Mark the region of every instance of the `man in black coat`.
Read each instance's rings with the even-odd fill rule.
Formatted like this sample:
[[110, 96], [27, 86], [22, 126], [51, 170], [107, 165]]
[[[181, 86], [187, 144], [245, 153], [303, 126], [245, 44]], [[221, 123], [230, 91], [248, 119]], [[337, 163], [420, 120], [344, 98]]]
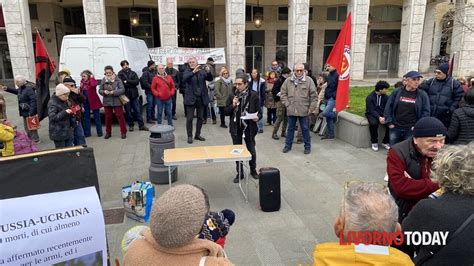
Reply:
[[[180, 82], [179, 71], [173, 67], [173, 60], [172, 58], [168, 58], [166, 64], [165, 72], [172, 77], [174, 84], [176, 88], [180, 88]], [[176, 115], [176, 105], [177, 93], [174, 93], [173, 97], [172, 98], [172, 115], [173, 120], [177, 120]]]
[[365, 114], [368, 120], [372, 146], [372, 150], [378, 151], [378, 130], [379, 124], [385, 126], [385, 134], [382, 143], [383, 147], [388, 150], [389, 148], [389, 129], [385, 122], [384, 113], [385, 106], [388, 100], [387, 91], [390, 86], [386, 81], [381, 80], [376, 83], [374, 91], [366, 97], [366, 112]]
[[204, 141], [206, 140], [200, 135], [204, 117], [204, 109], [209, 103], [209, 98], [206, 81], [212, 81], [213, 77], [210, 71], [209, 67], [201, 67], [198, 63], [196, 58], [193, 57], [188, 60], [189, 68], [184, 71], [182, 80], [185, 85], [185, 90], [184, 103], [185, 105], [187, 118], [186, 127], [189, 144], [193, 143], [192, 133], [194, 113], [196, 109], [197, 117], [196, 130], [194, 138], [195, 140]]
[[149, 60], [147, 64], [147, 66], [142, 69], [142, 75], [140, 79], [140, 83], [141, 87], [145, 92], [147, 100], [147, 107], [146, 111], [147, 123], [149, 123], [153, 124], [156, 120], [155, 111], [157, 102], [155, 97], [154, 96], [151, 91], [151, 87], [153, 79], [155, 76], [155, 68], [156, 66], [154, 61], [153, 60]]
[[[234, 95], [230, 95], [226, 102], [226, 106], [224, 109], [224, 113], [228, 116], [230, 116], [230, 124], [229, 129], [232, 139], [234, 145], [243, 143], [242, 138], [244, 139], [247, 149], [251, 153], [252, 158], [249, 164], [252, 177], [256, 179], [258, 178], [258, 174], [256, 170], [256, 160], [255, 137], [258, 131], [258, 127], [257, 123], [262, 117], [262, 111], [258, 93], [249, 89], [248, 82], [245, 76], [237, 76], [234, 83], [237, 88], [234, 93]], [[253, 120], [241, 119], [241, 116], [244, 116], [249, 113], [258, 113], [258, 118], [254, 118]], [[236, 166], [237, 174], [233, 181], [238, 184], [239, 180], [239, 164], [237, 161]], [[240, 171], [240, 179], [244, 179], [243, 171], [243, 167], [240, 163], [241, 168]]]
[[139, 100], [139, 95], [137, 87], [139, 83], [139, 79], [137, 73], [130, 69], [128, 60], [124, 60], [120, 62], [122, 69], [118, 73], [118, 78], [122, 80], [125, 88], [125, 95], [129, 98], [130, 102], [124, 105], [125, 113], [125, 118], [127, 122], [129, 127], [129, 131], [134, 131], [134, 121], [136, 120], [139, 126], [139, 130], [144, 131], [149, 130], [144, 124], [143, 118], [141, 112], [141, 108]]
[[449, 128], [452, 114], [458, 107], [460, 101], [464, 95], [464, 91], [458, 81], [448, 74], [449, 66], [446, 62], [439, 65], [435, 71], [435, 77], [424, 81], [419, 87], [428, 94], [430, 102], [430, 115], [437, 118], [442, 121], [445, 127]]
[[18, 89], [8, 87], [0, 85], [0, 89], [18, 96], [19, 114], [23, 118], [25, 131], [30, 139], [37, 144], [41, 142], [40, 141], [37, 130], [29, 130], [27, 124], [27, 119], [28, 117], [37, 115], [37, 102], [34, 83], [28, 82], [25, 77], [21, 75], [17, 75], [14, 80], [15, 84]]

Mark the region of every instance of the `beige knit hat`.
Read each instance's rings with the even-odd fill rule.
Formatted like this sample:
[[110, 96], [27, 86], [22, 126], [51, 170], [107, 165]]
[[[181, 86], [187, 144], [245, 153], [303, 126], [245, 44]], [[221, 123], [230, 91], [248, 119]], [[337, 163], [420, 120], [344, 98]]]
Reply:
[[209, 205], [208, 200], [202, 189], [192, 185], [178, 185], [168, 190], [154, 202], [150, 218], [150, 227], [153, 236], [160, 246], [167, 248], [175, 248], [184, 246], [193, 240], [199, 234], [204, 222], [205, 218], [209, 211]]
[[56, 87], [55, 91], [55, 95], [58, 96], [65, 94], [70, 92], [69, 88], [67, 87], [63, 84], [58, 84]]

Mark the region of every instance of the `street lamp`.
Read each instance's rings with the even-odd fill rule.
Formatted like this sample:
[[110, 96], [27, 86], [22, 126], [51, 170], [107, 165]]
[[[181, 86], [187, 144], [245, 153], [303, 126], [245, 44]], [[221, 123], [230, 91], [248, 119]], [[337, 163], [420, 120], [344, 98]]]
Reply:
[[[263, 20], [263, 14], [261, 14], [261, 13], [257, 11], [254, 15], [253, 13], [254, 26], [257, 28], [260, 28], [262, 26]], [[259, 7], [259, 0], [257, 2], [257, 7]]]
[[139, 15], [137, 11], [135, 10], [134, 1], [135, 0], [133, 0], [132, 4], [132, 8], [130, 12], [130, 22], [132, 26], [137, 26], [139, 23]]

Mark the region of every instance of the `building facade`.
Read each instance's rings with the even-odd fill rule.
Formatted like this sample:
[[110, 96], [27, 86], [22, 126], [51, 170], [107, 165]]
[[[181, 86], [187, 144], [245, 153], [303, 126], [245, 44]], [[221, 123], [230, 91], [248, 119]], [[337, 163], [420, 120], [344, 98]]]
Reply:
[[51, 56], [58, 62], [62, 37], [69, 34], [121, 34], [143, 39], [149, 47], [226, 47], [227, 64], [233, 73], [238, 67], [250, 71], [253, 67], [264, 73], [274, 59], [290, 66], [297, 62], [307, 62], [315, 73], [321, 71], [348, 13], [352, 11], [352, 79], [361, 80], [367, 77], [398, 77], [411, 69], [426, 73], [439, 61], [432, 59], [440, 55], [446, 58], [455, 53], [454, 74], [459, 75], [474, 76], [474, 34], [473, 30], [474, 0], [435, 1], [431, 0], [270, 0], [135, 0], [128, 1], [112, 0], [3, 0], [1, 5], [0, 30], [0, 80], [12, 79], [17, 73], [34, 80], [34, 35], [39, 31]]

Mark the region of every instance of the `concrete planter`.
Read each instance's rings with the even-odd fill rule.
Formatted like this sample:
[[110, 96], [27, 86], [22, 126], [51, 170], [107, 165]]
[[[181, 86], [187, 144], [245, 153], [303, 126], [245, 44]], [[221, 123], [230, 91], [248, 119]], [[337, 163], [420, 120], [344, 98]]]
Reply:
[[[335, 134], [337, 138], [346, 142], [356, 147], [361, 148], [369, 148], [371, 143], [370, 140], [369, 124], [367, 118], [344, 111], [341, 111], [339, 115], [338, 121], [335, 126]], [[379, 127], [379, 143], [382, 140], [385, 133], [385, 128], [380, 126]]]

